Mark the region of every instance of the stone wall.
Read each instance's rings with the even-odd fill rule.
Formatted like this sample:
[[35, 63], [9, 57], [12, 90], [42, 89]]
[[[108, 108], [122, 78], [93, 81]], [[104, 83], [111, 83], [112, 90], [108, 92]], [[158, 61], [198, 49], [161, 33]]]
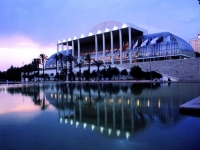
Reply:
[[170, 76], [175, 77], [179, 79], [179, 81], [199, 81], [200, 83], [200, 58], [192, 58], [188, 59], [170, 60], [157, 61], [145, 62], [141, 62], [127, 65], [129, 66], [129, 70], [132, 66], [136, 66], [137, 65], [142, 68], [143, 71], [148, 71], [150, 70], [150, 66], [151, 64], [151, 69], [152, 71], [156, 71], [162, 74], [165, 74]]

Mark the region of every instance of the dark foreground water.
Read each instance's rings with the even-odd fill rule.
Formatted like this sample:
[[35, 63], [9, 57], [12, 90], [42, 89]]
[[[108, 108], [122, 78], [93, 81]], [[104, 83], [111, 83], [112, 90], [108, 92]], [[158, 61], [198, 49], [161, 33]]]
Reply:
[[108, 84], [104, 83], [100, 84], [95, 83], [91, 84], [70, 84], [65, 83], [61, 84], [49, 84], [19, 87], [15, 86], [15, 88], [0, 86], [0, 150], [38, 150], [42, 149], [53, 150], [69, 150], [74, 149], [93, 150], [97, 149], [130, 150], [128, 149], [141, 150], [150, 149], [155, 150], [159, 149], [196, 150], [200, 150], [200, 118], [179, 114], [179, 107], [180, 105], [196, 97], [200, 96], [200, 83], [177, 83], [160, 85], [142, 84], [128, 84], [118, 83]]

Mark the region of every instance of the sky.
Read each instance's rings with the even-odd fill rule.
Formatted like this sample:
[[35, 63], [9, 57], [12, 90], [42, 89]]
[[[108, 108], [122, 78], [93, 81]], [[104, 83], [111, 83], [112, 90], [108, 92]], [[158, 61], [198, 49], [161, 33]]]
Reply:
[[88, 33], [93, 27], [103, 22], [110, 21], [115, 21], [123, 23], [130, 23], [148, 30], [148, 34], [167, 31], [182, 38], [188, 42], [191, 38], [196, 38], [198, 33], [200, 33], [200, 5], [198, 4], [198, 0], [0, 0], [0, 71], [5, 71], [12, 66], [19, 67], [32, 62], [33, 58], [38, 58], [41, 53], [43, 53], [50, 57], [51, 55], [57, 51], [56, 46], [58, 40], [61, 40], [76, 36], [78, 37], [82, 34]]

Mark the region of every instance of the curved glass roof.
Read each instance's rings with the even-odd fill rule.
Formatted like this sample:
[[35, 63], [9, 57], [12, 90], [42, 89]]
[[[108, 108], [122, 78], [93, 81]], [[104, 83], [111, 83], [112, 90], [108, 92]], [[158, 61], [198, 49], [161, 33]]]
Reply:
[[150, 34], [138, 37], [134, 39], [136, 43], [137, 40], [142, 42], [139, 44], [143, 44], [141, 43], [146, 40], [151, 41], [154, 39], [159, 38], [157, 39], [162, 38], [162, 41], [159, 43], [165, 43], [169, 42], [170, 43], [174, 43], [174, 41], [177, 45], [179, 50], [193, 51], [194, 52], [193, 48], [191, 47], [189, 43], [188, 43], [184, 40], [179, 37], [168, 32], [159, 32], [161, 33]]

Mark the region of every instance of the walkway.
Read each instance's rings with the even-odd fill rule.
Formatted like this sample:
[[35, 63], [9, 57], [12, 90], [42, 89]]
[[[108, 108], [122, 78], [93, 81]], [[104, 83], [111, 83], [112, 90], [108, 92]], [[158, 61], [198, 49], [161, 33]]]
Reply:
[[193, 115], [198, 116], [200, 116], [200, 96], [196, 98], [180, 106], [179, 109], [181, 113]]

